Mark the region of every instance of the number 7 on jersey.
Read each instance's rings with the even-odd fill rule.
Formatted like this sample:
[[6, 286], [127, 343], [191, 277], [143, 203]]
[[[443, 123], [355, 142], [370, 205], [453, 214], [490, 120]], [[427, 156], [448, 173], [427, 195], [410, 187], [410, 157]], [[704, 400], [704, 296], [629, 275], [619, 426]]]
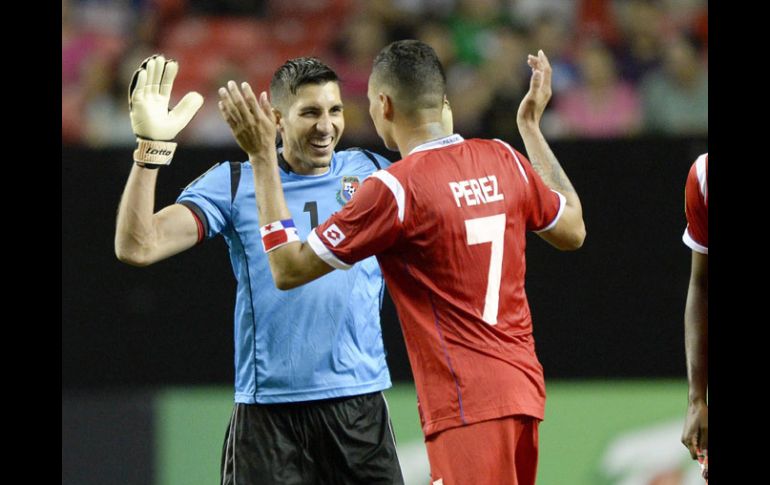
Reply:
[[491, 243], [491, 253], [489, 265], [486, 295], [482, 318], [487, 324], [496, 325], [497, 321], [499, 302], [499, 294], [501, 281], [504, 244], [504, 237], [506, 218], [506, 214], [497, 214], [492, 216], [465, 220], [468, 245]]

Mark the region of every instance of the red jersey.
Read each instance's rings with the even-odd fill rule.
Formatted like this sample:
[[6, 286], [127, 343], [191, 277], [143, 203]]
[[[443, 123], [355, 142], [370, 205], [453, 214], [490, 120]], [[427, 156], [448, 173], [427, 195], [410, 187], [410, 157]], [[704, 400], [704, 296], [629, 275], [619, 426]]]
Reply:
[[320, 257], [336, 268], [344, 268], [371, 255], [376, 255], [398, 312], [416, 385], [423, 431], [426, 436], [444, 429], [515, 414], [522, 414], [544, 419], [545, 389], [542, 368], [535, 353], [530, 312], [524, 287], [526, 230], [543, 231], [555, 226], [565, 204], [564, 197], [547, 187], [524, 156], [500, 140], [464, 139], [457, 134], [418, 146], [403, 160], [375, 173], [363, 183], [352, 200], [312, 233], [307, 241]]
[[687, 227], [683, 235], [683, 242], [694, 251], [708, 255], [708, 153], [699, 156], [692, 165], [687, 178], [685, 190], [685, 208], [687, 223]]

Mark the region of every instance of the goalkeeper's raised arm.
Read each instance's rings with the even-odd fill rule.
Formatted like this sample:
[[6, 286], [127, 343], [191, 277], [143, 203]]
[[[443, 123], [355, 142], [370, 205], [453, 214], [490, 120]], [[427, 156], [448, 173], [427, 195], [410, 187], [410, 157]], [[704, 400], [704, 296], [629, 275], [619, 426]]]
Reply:
[[195, 92], [187, 93], [173, 110], [168, 107], [174, 80], [179, 68], [178, 63], [161, 55], [154, 55], [144, 60], [141, 65], [134, 73], [129, 87], [128, 100], [132, 128], [137, 138], [137, 147], [133, 154], [134, 162], [118, 210], [115, 240], [115, 251], [118, 258], [126, 263], [138, 266], [145, 266], [166, 258], [192, 247], [199, 239], [199, 225], [190, 209], [180, 204], [172, 204], [155, 213], [154, 208], [155, 189], [159, 166], [170, 165], [176, 146], [174, 138], [187, 125], [203, 104], [203, 97]]

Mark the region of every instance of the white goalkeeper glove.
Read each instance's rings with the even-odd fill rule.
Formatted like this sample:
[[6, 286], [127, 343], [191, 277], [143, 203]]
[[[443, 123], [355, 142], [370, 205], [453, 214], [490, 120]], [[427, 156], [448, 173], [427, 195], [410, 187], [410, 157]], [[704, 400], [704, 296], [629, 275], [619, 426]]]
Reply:
[[178, 69], [178, 63], [171, 59], [167, 60], [161, 55], [153, 55], [143, 61], [139, 69], [134, 72], [129, 88], [129, 105], [131, 122], [134, 133], [137, 137], [138, 146], [134, 153], [134, 161], [147, 168], [157, 168], [162, 165], [170, 164], [176, 145], [172, 140], [187, 125], [203, 104], [203, 98], [198, 92], [188, 92], [173, 110], [169, 110], [170, 95]]

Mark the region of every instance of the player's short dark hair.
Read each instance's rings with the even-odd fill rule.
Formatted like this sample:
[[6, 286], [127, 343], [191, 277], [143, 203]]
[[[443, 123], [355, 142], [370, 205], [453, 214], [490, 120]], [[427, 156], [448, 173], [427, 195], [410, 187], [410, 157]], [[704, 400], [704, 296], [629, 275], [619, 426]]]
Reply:
[[328, 82], [339, 82], [338, 76], [332, 69], [317, 58], [309, 57], [298, 57], [287, 61], [277, 69], [272, 78], [270, 85], [270, 96], [273, 105], [281, 109], [286, 107], [290, 97], [297, 94], [298, 89], [302, 86], [308, 84], [324, 84]]
[[420, 109], [441, 107], [446, 93], [446, 77], [440, 61], [432, 47], [425, 43], [417, 40], [400, 40], [390, 44], [380, 51], [373, 62], [372, 81], [375, 86], [388, 86], [393, 89], [394, 102], [403, 109], [410, 113]]

